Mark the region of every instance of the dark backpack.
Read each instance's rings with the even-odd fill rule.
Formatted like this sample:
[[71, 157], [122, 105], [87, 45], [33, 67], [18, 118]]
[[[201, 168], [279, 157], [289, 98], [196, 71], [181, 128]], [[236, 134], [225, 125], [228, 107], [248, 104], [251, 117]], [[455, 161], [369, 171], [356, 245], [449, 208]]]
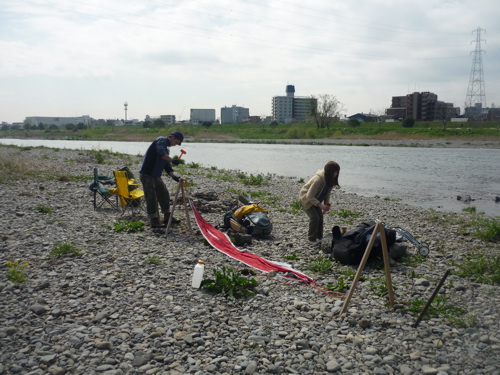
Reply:
[[[362, 259], [374, 229], [376, 225], [376, 221], [368, 221], [359, 224], [351, 230], [343, 234], [342, 235], [339, 226], [334, 226], [332, 229], [333, 238], [332, 243], [332, 253], [334, 258], [341, 263], [353, 265], [360, 263]], [[382, 245], [380, 239], [380, 233], [377, 233], [377, 237], [370, 253], [369, 260], [382, 259]], [[384, 228], [387, 242], [387, 247], [390, 248], [396, 241], [396, 231], [388, 228]]]

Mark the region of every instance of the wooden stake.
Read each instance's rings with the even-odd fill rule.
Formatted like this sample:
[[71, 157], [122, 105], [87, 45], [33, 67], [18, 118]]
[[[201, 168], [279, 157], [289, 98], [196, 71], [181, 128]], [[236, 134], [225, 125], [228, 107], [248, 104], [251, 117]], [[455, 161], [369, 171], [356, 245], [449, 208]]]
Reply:
[[182, 186], [183, 202], [185, 213], [187, 225], [189, 231], [192, 232], [192, 229], [190, 223], [189, 212], [187, 204], [187, 196], [184, 184], [184, 180], [180, 180], [182, 181]]
[[175, 207], [177, 203], [179, 192], [183, 183], [183, 179], [182, 178], [179, 182], [178, 188], [177, 188], [174, 199], [173, 204], [170, 211], [170, 215], [166, 229], [165, 234], [165, 236], [168, 236], [168, 234], [171, 224], [172, 221], [175, 208]]
[[386, 282], [388, 290], [389, 296], [389, 304], [391, 308], [394, 303], [394, 295], [390, 275], [389, 253], [388, 252], [387, 243], [385, 233], [385, 229], [382, 222], [378, 221], [374, 229], [356, 274], [343, 306], [340, 315], [341, 315], [346, 311], [351, 298], [354, 292], [354, 290], [361, 276], [363, 270], [368, 260], [371, 251], [375, 242], [378, 233], [380, 233], [384, 263], [385, 272], [386, 276]]

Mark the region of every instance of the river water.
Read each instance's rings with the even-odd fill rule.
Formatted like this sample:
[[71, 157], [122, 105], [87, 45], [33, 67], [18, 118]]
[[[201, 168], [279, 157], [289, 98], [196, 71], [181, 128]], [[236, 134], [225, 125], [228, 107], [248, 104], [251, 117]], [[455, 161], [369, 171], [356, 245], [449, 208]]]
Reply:
[[[195, 162], [207, 167], [215, 166], [219, 169], [232, 169], [254, 174], [271, 174], [308, 179], [329, 160], [337, 161], [341, 167], [339, 182], [343, 190], [365, 196], [378, 196], [382, 198], [400, 199], [407, 204], [444, 211], [459, 212], [464, 208], [474, 206], [477, 211], [492, 216], [500, 216], [500, 203], [495, 203], [495, 197], [500, 195], [500, 149], [464, 148], [424, 148], [365, 146], [252, 144], [216, 143], [184, 143], [181, 147], [171, 148], [172, 154], [179, 154], [182, 147], [188, 153], [182, 157], [188, 162]], [[22, 146], [43, 146], [55, 148], [107, 150], [135, 155], [142, 155], [151, 142], [122, 142], [0, 139], [0, 143]], [[457, 200], [457, 195], [470, 195], [473, 201], [468, 204]]]

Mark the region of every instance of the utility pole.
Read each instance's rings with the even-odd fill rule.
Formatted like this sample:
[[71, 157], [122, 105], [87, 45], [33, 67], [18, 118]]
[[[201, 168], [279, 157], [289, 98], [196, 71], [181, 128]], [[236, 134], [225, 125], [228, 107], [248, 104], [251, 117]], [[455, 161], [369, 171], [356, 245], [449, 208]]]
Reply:
[[[487, 107], [486, 100], [484, 78], [482, 59], [482, 53], [486, 51], [481, 49], [481, 31], [487, 31], [479, 27], [471, 33], [476, 33], [475, 50], [470, 52], [473, 54], [473, 60], [465, 103], [465, 114], [473, 115], [474, 117], [478, 119], [482, 117], [482, 109]], [[472, 44], [475, 41], [471, 41]]]

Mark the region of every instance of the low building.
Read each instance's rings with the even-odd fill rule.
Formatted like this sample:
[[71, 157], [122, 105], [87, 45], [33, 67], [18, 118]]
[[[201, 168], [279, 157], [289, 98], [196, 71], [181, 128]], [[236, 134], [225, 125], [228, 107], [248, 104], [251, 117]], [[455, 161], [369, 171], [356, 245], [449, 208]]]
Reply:
[[249, 118], [249, 109], [239, 106], [233, 105], [230, 107], [222, 107], [220, 112], [221, 116], [220, 115], [221, 124], [230, 124], [243, 123], [245, 119]]
[[199, 124], [205, 122], [210, 122], [214, 123], [216, 119], [215, 110], [216, 109], [190, 109], [190, 123], [195, 124]]
[[41, 124], [48, 126], [51, 125], [55, 125], [59, 127], [62, 127], [68, 124], [72, 124], [76, 125], [82, 123], [86, 125], [90, 125], [94, 120], [88, 115], [84, 115], [79, 117], [54, 117], [38, 116], [34, 116], [26, 117], [25, 122], [33, 126], [37, 126]]

